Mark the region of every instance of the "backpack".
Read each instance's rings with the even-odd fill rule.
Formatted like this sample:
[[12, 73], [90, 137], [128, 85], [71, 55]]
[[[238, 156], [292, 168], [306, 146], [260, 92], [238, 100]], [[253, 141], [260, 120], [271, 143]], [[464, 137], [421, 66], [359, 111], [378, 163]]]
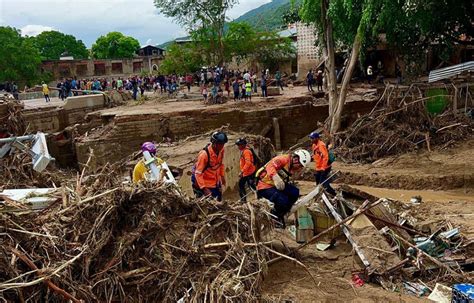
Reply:
[[336, 161], [336, 156], [333, 150], [334, 149], [329, 149], [328, 152], [328, 164], [330, 165], [334, 162]]
[[[196, 168], [196, 163], [192, 166], [191, 175], [191, 183], [193, 188], [198, 188], [195, 174]], [[210, 163], [209, 158], [210, 160], [210, 155], [208, 150], [208, 146], [211, 144], [207, 144], [203, 149], [206, 153], [208, 160], [205, 167], [202, 172], [203, 172], [209, 168], [210, 167]]]
[[256, 168], [256, 172], [262, 165], [262, 162], [260, 158], [258, 156], [253, 148], [249, 148], [252, 153], [253, 159], [253, 163]]

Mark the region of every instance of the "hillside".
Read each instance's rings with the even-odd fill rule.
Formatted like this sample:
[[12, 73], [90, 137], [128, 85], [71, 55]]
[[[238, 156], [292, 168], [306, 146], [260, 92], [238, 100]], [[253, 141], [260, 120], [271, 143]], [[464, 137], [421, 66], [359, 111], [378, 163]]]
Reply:
[[[231, 22], [245, 22], [250, 24], [257, 30], [279, 30], [284, 29], [286, 25], [282, 19], [283, 15], [290, 10], [291, 6], [290, 0], [272, 0], [274, 1], [264, 4], [259, 7], [249, 11], [237, 18]], [[164, 43], [156, 46], [167, 49], [166, 48], [174, 41], [169, 41]], [[294, 5], [299, 5], [301, 2], [301, 0], [296, 0]]]
[[[283, 15], [290, 10], [291, 6], [290, 0], [274, 0], [271, 2], [263, 5], [259, 7], [249, 11], [233, 21], [236, 22], [246, 22], [252, 25], [259, 30], [279, 30], [285, 27], [285, 25], [282, 19]], [[296, 0], [294, 5], [297, 5], [302, 1]]]

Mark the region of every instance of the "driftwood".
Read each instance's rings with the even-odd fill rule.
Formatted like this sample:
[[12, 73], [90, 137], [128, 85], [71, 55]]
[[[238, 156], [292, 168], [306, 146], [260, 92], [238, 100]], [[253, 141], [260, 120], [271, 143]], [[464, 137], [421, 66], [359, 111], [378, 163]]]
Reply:
[[[9, 187], [48, 186], [53, 180], [61, 189], [61, 200], [40, 212], [23, 212], [13, 215], [6, 213], [0, 213], [0, 224], [3, 228], [0, 238], [0, 290], [3, 298], [12, 302], [24, 300], [33, 301], [61, 302], [65, 300], [91, 302], [121, 301], [136, 302], [175, 302], [188, 293], [186, 300], [193, 302], [208, 301], [256, 301], [260, 296], [263, 277], [267, 267], [265, 262], [275, 253], [268, 248], [271, 243], [262, 239], [272, 228], [268, 205], [233, 202], [219, 203], [215, 201], [190, 199], [186, 197], [174, 186], [157, 186], [153, 183], [134, 186], [122, 184], [122, 165], [109, 165], [92, 172], [89, 167], [79, 176], [56, 173], [49, 180], [47, 171], [43, 176], [29, 171], [31, 166], [15, 155], [7, 165], [1, 168], [5, 176], [13, 178], [7, 182]], [[43, 282], [52, 291], [44, 291]]]
[[369, 163], [384, 157], [408, 152], [421, 148], [425, 143], [427, 149], [432, 150], [436, 148], [446, 148], [446, 142], [454, 142], [472, 136], [474, 126], [474, 122], [465, 115], [449, 109], [438, 115], [432, 115], [427, 112], [425, 102], [434, 97], [423, 97], [408, 103], [405, 100], [406, 94], [398, 104], [392, 101], [388, 104], [378, 103], [371, 112], [358, 118], [348, 130], [334, 134], [336, 156], [346, 162], [358, 162]]
[[[359, 215], [387, 200], [383, 199], [379, 199], [379, 200], [369, 205], [369, 201], [365, 201], [352, 215], [337, 223], [316, 235], [308, 241], [294, 249], [290, 254], [291, 255], [300, 250], [315, 242], [320, 238], [325, 235], [337, 228], [353, 219]], [[268, 264], [270, 265], [282, 260], [282, 257], [278, 257], [269, 261]]]

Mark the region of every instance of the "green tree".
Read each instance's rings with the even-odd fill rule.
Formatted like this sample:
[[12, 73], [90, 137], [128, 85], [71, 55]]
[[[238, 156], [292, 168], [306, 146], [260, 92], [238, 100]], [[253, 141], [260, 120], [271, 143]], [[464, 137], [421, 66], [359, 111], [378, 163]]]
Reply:
[[[301, 8], [300, 15], [303, 22], [315, 24], [318, 31], [319, 45], [322, 49], [323, 59], [325, 63], [328, 87], [329, 105], [329, 129], [331, 133], [337, 132], [341, 125], [341, 117], [347, 94], [348, 88], [360, 54], [362, 45], [371, 37], [377, 37], [380, 32], [376, 31], [377, 27], [375, 25], [379, 22], [378, 18], [387, 7], [384, 3], [392, 0], [304, 0]], [[343, 77], [340, 89], [338, 91], [335, 69], [335, 55], [336, 45], [344, 47], [350, 48], [350, 56]]]
[[206, 34], [211, 45], [211, 49], [216, 55], [218, 64], [224, 63], [224, 47], [223, 43], [224, 31], [227, 10], [233, 7], [239, 0], [212, 0], [208, 1], [194, 0], [154, 0], [155, 6], [166, 16], [173, 18], [180, 24], [184, 26], [190, 31], [195, 31], [201, 29], [205, 31], [198, 34]]
[[62, 53], [66, 52], [70, 55], [77, 59], [81, 59], [88, 58], [88, 51], [85, 45], [81, 40], [77, 40], [74, 36], [61, 33], [57, 31], [47, 31], [41, 33], [37, 36], [31, 38], [36, 47], [39, 49], [41, 56], [43, 60], [58, 60]]
[[94, 58], [101, 59], [127, 58], [131, 58], [140, 47], [139, 41], [132, 37], [126, 36], [119, 32], [111, 32], [104, 36], [100, 36], [92, 46], [92, 53]]
[[167, 54], [162, 62], [161, 62], [159, 70], [161, 73], [168, 74], [172, 74], [174, 73], [182, 75], [188, 73], [192, 73], [196, 71], [202, 67], [204, 63], [202, 54], [199, 48], [197, 48], [195, 44], [190, 44], [180, 45], [176, 43], [172, 43], [167, 50]]
[[[431, 51], [433, 57], [443, 64], [450, 58], [457, 45], [472, 44], [469, 39], [461, 39], [464, 37], [474, 37], [473, 24], [473, 5], [471, 0], [445, 0], [441, 1], [431, 0], [405, 0], [403, 1], [386, 1], [387, 9], [383, 10], [378, 22], [376, 31], [385, 32], [387, 41], [402, 57], [407, 67], [420, 67], [424, 61], [427, 52]], [[416, 70], [413, 70], [415, 76], [419, 75]]]
[[39, 51], [33, 44], [31, 40], [26, 38], [22, 37], [19, 30], [11, 27], [0, 27], [0, 45], [2, 46], [0, 49], [0, 82], [9, 81], [15, 81], [21, 83], [25, 83], [30, 85], [40, 78], [39, 67], [41, 63], [41, 59]]
[[[270, 68], [276, 62], [294, 56], [295, 50], [290, 39], [281, 37], [275, 32], [257, 32], [248, 24], [244, 22], [231, 22], [222, 40], [222, 50], [223, 62], [228, 62], [235, 58], [239, 61], [246, 59], [254, 63], [261, 63]], [[204, 28], [191, 32], [192, 42], [184, 45], [173, 44], [167, 51], [167, 55], [162, 63], [160, 70], [165, 73], [178, 73], [193, 72], [202, 66], [207, 65], [213, 65], [217, 64], [216, 57], [212, 52], [213, 44], [211, 41], [214, 37], [214, 31]]]

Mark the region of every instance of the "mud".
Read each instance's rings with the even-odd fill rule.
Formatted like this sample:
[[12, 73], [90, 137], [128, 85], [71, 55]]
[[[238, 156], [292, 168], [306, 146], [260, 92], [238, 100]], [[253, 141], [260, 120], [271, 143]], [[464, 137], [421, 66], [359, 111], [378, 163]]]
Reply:
[[340, 169], [341, 173], [338, 178], [337, 182], [341, 183], [408, 190], [421, 189], [443, 190], [452, 189], [461, 189], [472, 192], [474, 189], [474, 163], [472, 160], [474, 157], [474, 137], [464, 142], [459, 142], [452, 148], [429, 152], [424, 150], [399, 156], [382, 159], [371, 164], [345, 164], [337, 161], [333, 166], [335, 171]]
[[[316, 285], [304, 269], [290, 261], [283, 261], [270, 266], [264, 285], [264, 292], [265, 296], [279, 302], [289, 301], [294, 302], [427, 302], [427, 298], [420, 298], [399, 292], [388, 291], [377, 285], [368, 282], [361, 287], [354, 286], [351, 280], [353, 273], [359, 273], [363, 268], [361, 263], [351, 246], [343, 237], [339, 237], [335, 247], [324, 251], [316, 250], [316, 244], [310, 245], [297, 254], [298, 260], [305, 264], [316, 279]], [[463, 235], [468, 238], [474, 238], [474, 211], [473, 194], [458, 191], [436, 191], [428, 190], [410, 191], [376, 188], [365, 186], [360, 188], [377, 197], [397, 198], [402, 194], [405, 211], [416, 219], [416, 227], [422, 230], [434, 230], [447, 220], [454, 226], [459, 226]], [[282, 243], [281, 251], [289, 251], [298, 245], [288, 231], [278, 231], [272, 236]], [[367, 247], [381, 247], [374, 244], [375, 238], [365, 237], [366, 241], [361, 242], [368, 254], [374, 254], [384, 262], [388, 253], [377, 251], [369, 251]], [[303, 194], [308, 192], [314, 188], [314, 182], [300, 181], [298, 183]], [[409, 201], [412, 191], [423, 197], [423, 202], [419, 205], [411, 205]], [[366, 235], [363, 228], [359, 231], [362, 236]], [[401, 284], [398, 289], [402, 289]], [[387, 247], [387, 251], [391, 248]]]

